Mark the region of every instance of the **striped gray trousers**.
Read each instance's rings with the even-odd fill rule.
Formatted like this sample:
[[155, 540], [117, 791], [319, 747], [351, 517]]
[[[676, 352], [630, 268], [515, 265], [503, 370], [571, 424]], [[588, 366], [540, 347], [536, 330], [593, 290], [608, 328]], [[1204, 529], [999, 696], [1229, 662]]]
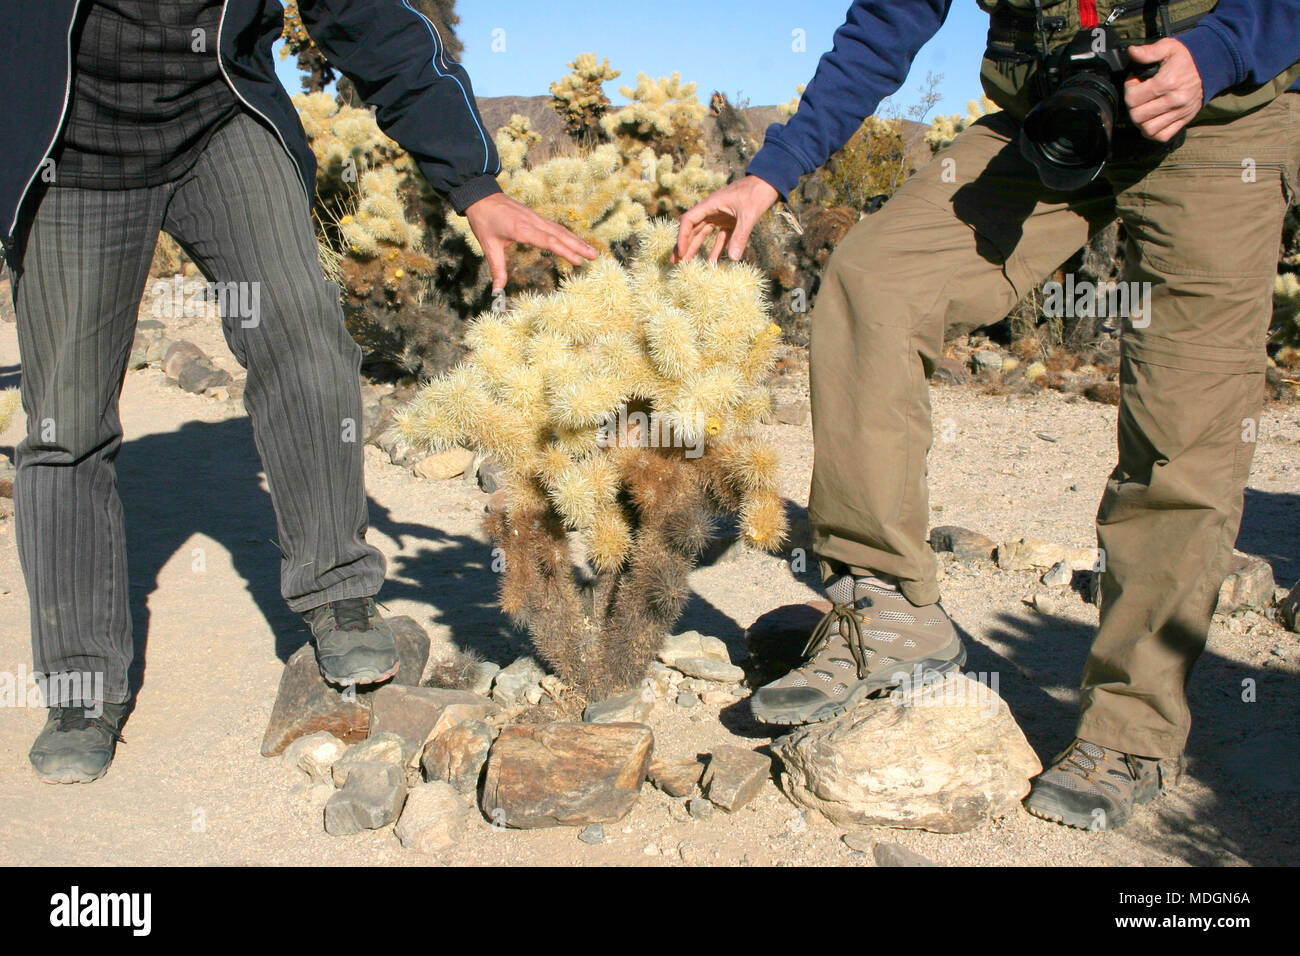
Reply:
[[30, 597], [34, 666], [37, 673], [101, 675], [108, 702], [125, 702], [133, 653], [123, 517], [114, 464], [122, 439], [118, 401], [158, 231], [172, 234], [211, 283], [258, 283], [260, 311], [255, 319], [223, 314], [223, 331], [234, 356], [248, 372], [244, 399], [274, 505], [282, 558], [280, 591], [292, 610], [303, 611], [327, 602], [377, 594], [385, 574], [384, 556], [365, 541], [367, 505], [363, 482], [362, 414], [359, 384], [360, 350], [345, 329], [337, 288], [323, 277], [308, 206], [295, 165], [271, 131], [245, 112], [218, 129], [190, 173], [159, 187], [111, 191], [48, 187], [21, 228], [10, 259], [22, 365], [22, 399], [29, 431], [17, 449], [15, 513], [19, 554]]

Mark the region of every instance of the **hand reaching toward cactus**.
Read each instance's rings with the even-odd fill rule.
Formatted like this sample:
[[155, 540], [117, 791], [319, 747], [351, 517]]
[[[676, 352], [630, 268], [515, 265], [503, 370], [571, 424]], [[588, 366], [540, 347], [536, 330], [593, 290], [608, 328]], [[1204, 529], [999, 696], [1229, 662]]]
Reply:
[[505, 288], [507, 277], [505, 247], [512, 242], [525, 244], [557, 254], [572, 265], [578, 265], [584, 260], [594, 260], [598, 255], [597, 250], [563, 227], [540, 216], [524, 205], [502, 193], [497, 193], [474, 202], [464, 211], [471, 229], [481, 245], [491, 273], [493, 294]]
[[750, 175], [715, 192], [683, 215], [680, 222], [678, 239], [672, 261], [676, 263], [692, 258], [715, 229], [718, 236], [708, 259], [716, 264], [725, 248], [729, 258], [737, 262], [743, 254], [754, 225], [779, 197], [775, 189], [759, 177]]

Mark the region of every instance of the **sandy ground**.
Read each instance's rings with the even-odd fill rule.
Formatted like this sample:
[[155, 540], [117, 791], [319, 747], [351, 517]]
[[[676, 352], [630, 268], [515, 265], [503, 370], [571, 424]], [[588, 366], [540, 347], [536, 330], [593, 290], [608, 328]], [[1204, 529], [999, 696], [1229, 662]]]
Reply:
[[[36, 780], [25, 754], [45, 715], [27, 708], [0, 709], [0, 864], [332, 864], [427, 865], [433, 861], [402, 849], [388, 830], [342, 839], [328, 837], [300, 776], [257, 753], [284, 659], [307, 638], [304, 628], [279, 600], [273, 518], [248, 424], [238, 407], [167, 386], [161, 370], [129, 372], [121, 404], [126, 436], [118, 467], [128, 526], [133, 612], [146, 663], [138, 702], [111, 772], [93, 786], [52, 787]], [[1190, 688], [1196, 723], [1184, 783], [1119, 832], [1087, 835], [1017, 813], [961, 836], [878, 829], [860, 836], [905, 845], [944, 865], [1298, 864], [1300, 855], [1294, 820], [1300, 808], [1300, 639], [1256, 615], [1216, 624]], [[998, 539], [1028, 535], [1089, 547], [1096, 502], [1114, 455], [1114, 409], [1049, 393], [1030, 398], [983, 396], [974, 387], [934, 389], [937, 446], [931, 458], [934, 524], [962, 524]], [[391, 570], [382, 598], [392, 614], [409, 614], [428, 628], [436, 646], [461, 645], [505, 664], [527, 648], [495, 611], [489, 548], [479, 529], [485, 495], [459, 481], [421, 481], [367, 448], [372, 540], [388, 555]], [[646, 786], [637, 808], [594, 847], [580, 843], [575, 830], [499, 831], [482, 821], [441, 862], [452, 864], [872, 864], [843, 841], [844, 832], [812, 813], [805, 818], [773, 785], [739, 813], [692, 821], [682, 803]], [[945, 573], [944, 603], [970, 637], [970, 670], [998, 673], [1001, 691], [1042, 759], [1047, 760], [1071, 737], [1078, 679], [1096, 618], [1096, 609], [1072, 593], [1049, 618], [1023, 604], [1038, 582], [1031, 574], [956, 567]], [[1300, 411], [1293, 406], [1266, 415], [1239, 548], [1268, 557], [1282, 586], [1300, 578]], [[695, 595], [681, 624], [724, 638], [741, 657], [744, 626], [776, 604], [811, 598], [811, 579], [777, 557], [747, 554], [694, 572]], [[686, 758], [726, 742], [761, 748], [772, 739], [740, 702], [688, 711], [660, 701], [652, 718], [659, 757]], [[0, 670], [18, 673], [30, 667], [28, 607], [10, 519], [0, 520]], [[783, 450], [782, 490], [798, 510], [805, 506], [812, 448], [809, 428], [773, 425], [769, 435]], [[192, 340], [237, 372], [213, 321], [168, 330]], [[0, 384], [17, 384], [18, 360], [13, 324], [0, 324]], [[1257, 683], [1257, 702], [1241, 701], [1245, 678]], [[21, 434], [18, 421], [0, 439], [11, 447]], [[207, 569], [194, 571], [199, 548]]]

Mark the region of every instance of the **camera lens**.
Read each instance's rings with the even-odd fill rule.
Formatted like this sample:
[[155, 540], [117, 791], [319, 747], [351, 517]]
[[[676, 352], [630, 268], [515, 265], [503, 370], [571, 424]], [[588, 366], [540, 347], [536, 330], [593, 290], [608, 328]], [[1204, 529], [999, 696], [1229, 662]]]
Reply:
[[1022, 153], [1035, 167], [1043, 184], [1053, 190], [1068, 191], [1080, 188], [1095, 179], [1109, 158], [1119, 96], [1108, 76], [1085, 72], [1072, 76], [1053, 94], [1045, 99], [1028, 114], [1023, 125], [1020, 143]]

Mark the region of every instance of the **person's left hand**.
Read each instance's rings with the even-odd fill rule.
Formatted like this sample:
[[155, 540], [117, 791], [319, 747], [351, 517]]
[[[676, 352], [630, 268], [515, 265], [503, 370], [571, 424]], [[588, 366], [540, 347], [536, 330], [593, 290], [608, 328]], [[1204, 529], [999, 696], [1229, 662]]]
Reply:
[[492, 293], [497, 293], [505, 287], [507, 279], [505, 247], [511, 243], [522, 243], [555, 253], [576, 267], [584, 260], [594, 260], [599, 254], [597, 250], [564, 227], [542, 217], [526, 206], [502, 193], [495, 193], [474, 202], [466, 208], [465, 215], [484, 252], [492, 277]]
[[1163, 143], [1171, 141], [1202, 109], [1204, 92], [1201, 77], [1191, 54], [1185, 45], [1176, 39], [1166, 38], [1151, 44], [1129, 47], [1128, 52], [1138, 64], [1160, 63], [1159, 73], [1145, 82], [1133, 76], [1125, 81], [1124, 96], [1132, 121], [1147, 138]]

